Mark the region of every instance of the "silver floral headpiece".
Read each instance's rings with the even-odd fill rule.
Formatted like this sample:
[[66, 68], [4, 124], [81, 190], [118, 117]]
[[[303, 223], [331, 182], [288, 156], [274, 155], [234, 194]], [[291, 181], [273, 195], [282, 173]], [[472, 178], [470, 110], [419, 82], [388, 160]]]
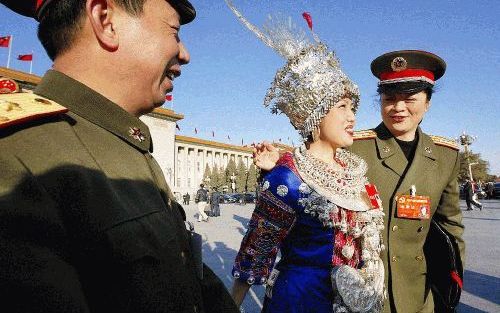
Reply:
[[309, 15], [304, 14], [315, 42], [310, 40], [302, 29], [298, 29], [292, 24], [290, 19], [286, 21], [270, 17], [267, 24], [261, 29], [250, 23], [246, 19], [233, 4], [231, 0], [225, 0], [228, 6], [244, 25], [268, 46], [272, 48], [288, 62], [277, 71], [274, 80], [265, 97], [264, 106], [271, 107], [271, 111], [276, 114], [281, 112], [286, 115], [305, 141], [312, 132], [319, 127], [320, 122], [335, 103], [346, 97], [352, 99], [355, 110], [359, 102], [359, 92], [358, 88], [341, 69], [339, 60], [333, 51], [329, 51], [327, 46], [319, 40], [318, 36], [312, 31], [312, 22]]

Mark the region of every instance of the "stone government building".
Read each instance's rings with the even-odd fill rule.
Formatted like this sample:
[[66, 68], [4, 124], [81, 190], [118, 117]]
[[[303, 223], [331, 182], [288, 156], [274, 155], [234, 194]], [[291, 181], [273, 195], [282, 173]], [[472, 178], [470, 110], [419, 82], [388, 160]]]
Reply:
[[[168, 184], [176, 196], [180, 201], [183, 194], [187, 193], [194, 194], [202, 182], [206, 164], [212, 169], [216, 167], [226, 167], [231, 158], [237, 165], [241, 159], [247, 168], [252, 164], [252, 147], [234, 145], [191, 137], [176, 134], [176, 122], [183, 119], [183, 115], [166, 108], [157, 108], [152, 113], [142, 116], [141, 120], [149, 127], [153, 140], [154, 149], [153, 154], [163, 171]], [[41, 80], [41, 77], [16, 70], [0, 67], [0, 77], [8, 77], [15, 80], [24, 91], [32, 91]]]

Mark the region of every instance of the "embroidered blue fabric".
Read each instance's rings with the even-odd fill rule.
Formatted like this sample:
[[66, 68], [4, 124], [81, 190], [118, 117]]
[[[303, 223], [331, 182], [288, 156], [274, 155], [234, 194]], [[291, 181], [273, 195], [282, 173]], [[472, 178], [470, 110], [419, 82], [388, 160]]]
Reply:
[[[304, 212], [304, 204], [309, 196], [315, 192], [307, 188], [300, 188], [305, 184], [299, 176], [287, 165], [281, 165], [276, 167], [264, 177], [258, 203], [250, 221], [248, 230], [244, 238], [233, 269], [233, 274], [241, 280], [257, 284], [264, 283], [272, 270], [278, 249], [281, 253], [281, 259], [275, 267], [280, 272], [270, 293], [271, 297], [265, 296], [263, 312], [290, 312], [294, 313], [319, 312], [332, 312], [333, 296], [330, 275], [333, 250], [334, 233], [332, 228], [324, 227], [318, 219]], [[261, 244], [263, 235], [267, 237], [265, 244]]]

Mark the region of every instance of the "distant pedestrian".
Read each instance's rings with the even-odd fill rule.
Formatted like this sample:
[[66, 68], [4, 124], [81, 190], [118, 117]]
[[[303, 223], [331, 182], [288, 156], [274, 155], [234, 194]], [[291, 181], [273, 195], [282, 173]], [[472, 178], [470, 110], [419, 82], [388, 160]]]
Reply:
[[214, 189], [210, 197], [210, 204], [212, 216], [216, 217], [220, 216], [220, 205], [219, 207], [220, 199], [220, 195], [221, 195], [218, 191], [217, 187], [214, 187]]
[[495, 198], [494, 187], [494, 183], [492, 182], [488, 182], [486, 186], [487, 199], [493, 199]]
[[190, 195], [191, 194], [187, 193], [183, 196], [184, 202], [185, 205], [189, 205], [190, 201]]
[[207, 222], [209, 217], [205, 212], [206, 206], [207, 208], [208, 195], [208, 191], [204, 188], [204, 184], [200, 184], [200, 188], [197, 192], [195, 198], [195, 203], [197, 203], [199, 215], [198, 216], [198, 222], [204, 221]]
[[467, 210], [473, 210], [471, 204], [478, 208], [482, 211], [482, 204], [476, 201], [476, 197], [474, 197], [476, 189], [475, 184], [474, 182], [466, 178], [466, 182], [464, 186], [464, 191], [467, 208]]

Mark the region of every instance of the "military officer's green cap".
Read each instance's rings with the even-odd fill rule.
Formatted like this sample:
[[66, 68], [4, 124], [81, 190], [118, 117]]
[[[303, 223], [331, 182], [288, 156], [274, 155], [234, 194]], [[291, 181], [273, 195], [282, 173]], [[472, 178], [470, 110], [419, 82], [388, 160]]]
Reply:
[[[28, 17], [32, 17], [38, 20], [43, 16], [45, 9], [55, 2], [65, 0], [0, 0], [0, 2], [12, 10], [20, 14]], [[196, 13], [195, 9], [189, 1], [185, 0], [165, 0], [180, 14], [180, 20], [181, 24], [186, 24], [194, 20]]]
[[399, 51], [395, 51], [383, 54], [371, 62], [371, 72], [380, 80], [378, 85], [383, 85], [396, 83], [424, 81], [434, 85], [435, 81], [444, 75], [446, 68], [446, 64], [444, 60], [438, 56], [429, 52], [417, 50], [403, 50]]

